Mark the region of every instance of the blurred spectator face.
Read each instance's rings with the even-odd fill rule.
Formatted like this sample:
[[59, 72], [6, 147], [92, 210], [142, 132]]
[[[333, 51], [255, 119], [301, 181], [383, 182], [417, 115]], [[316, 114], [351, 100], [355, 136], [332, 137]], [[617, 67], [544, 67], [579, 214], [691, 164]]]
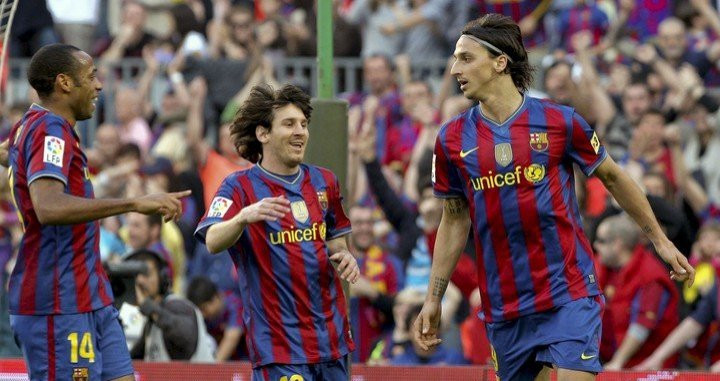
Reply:
[[687, 40], [684, 26], [680, 20], [673, 18], [669, 18], [661, 22], [658, 28], [658, 44], [665, 58], [674, 61], [680, 59], [685, 51], [687, 46]]
[[705, 135], [707, 134], [711, 135], [715, 132], [713, 128], [714, 118], [709, 116], [706, 108], [702, 106], [698, 105], [691, 111], [689, 118], [697, 134], [701, 135]]
[[139, 29], [143, 28], [145, 24], [147, 16], [145, 9], [141, 4], [135, 1], [126, 1], [122, 13], [122, 23], [124, 24], [131, 25]]
[[669, 199], [669, 185], [665, 178], [661, 175], [657, 173], [647, 173], [643, 175], [642, 182], [647, 194], [651, 195], [665, 199]]
[[427, 231], [433, 231], [439, 226], [441, 217], [442, 217], [443, 204], [442, 200], [435, 197], [433, 193], [432, 186], [422, 189], [420, 201], [418, 207], [418, 211], [424, 222], [423, 228]]
[[624, 64], [616, 63], [611, 68], [609, 74], [610, 82], [607, 89], [611, 94], [621, 94], [623, 90], [630, 84], [631, 76], [630, 68]]
[[254, 19], [252, 14], [248, 8], [234, 8], [231, 12], [227, 19], [227, 24], [231, 31], [230, 35], [233, 41], [234, 42], [246, 46], [253, 40], [253, 29], [254, 28], [253, 21]]
[[655, 148], [659, 146], [663, 143], [664, 134], [665, 118], [661, 115], [654, 113], [647, 113], [642, 116], [637, 126], [637, 129], [643, 132], [642, 137], [647, 140], [646, 145], [649, 148]]
[[134, 250], [149, 247], [154, 241], [154, 237], [159, 236], [159, 227], [155, 226], [151, 228], [148, 216], [138, 213], [128, 213], [126, 219], [126, 223], [128, 231], [128, 245]]
[[142, 273], [138, 274], [135, 280], [136, 284], [143, 288], [146, 291], [149, 298], [153, 298], [159, 295], [159, 270], [156, 265], [155, 261], [149, 259], [144, 261], [148, 269], [147, 274]]
[[606, 222], [602, 222], [598, 228], [594, 244], [596, 250], [599, 257], [600, 262], [606, 266], [613, 268], [617, 268], [619, 265], [619, 258], [618, 254], [621, 250], [620, 239], [610, 237], [609, 229], [609, 224]]
[[219, 140], [218, 147], [222, 155], [228, 158], [234, 158], [239, 156], [239, 155], [232, 141], [230, 129], [231, 123], [226, 123], [221, 126], [219, 132]]
[[405, 85], [402, 92], [402, 106], [405, 113], [409, 115], [414, 107], [421, 104], [432, 104], [432, 95], [427, 83], [420, 81], [414, 81]]
[[651, 97], [647, 86], [642, 84], [633, 84], [626, 88], [622, 96], [622, 103], [624, 115], [631, 123], [635, 124], [639, 119], [651, 106]]
[[128, 88], [120, 88], [116, 93], [115, 106], [115, 110], [118, 122], [125, 124], [140, 116], [141, 104], [141, 98], [136, 90]]
[[558, 103], [567, 105], [571, 103], [572, 92], [574, 84], [571, 77], [571, 66], [566, 63], [562, 63], [548, 70], [545, 77], [545, 90], [552, 100]]
[[260, 8], [265, 16], [269, 18], [277, 16], [281, 7], [281, 2], [278, 0], [260, 0]]
[[701, 259], [707, 261], [720, 256], [720, 225], [714, 224], [705, 226], [701, 229], [695, 246]]
[[109, 124], [101, 125], [96, 132], [94, 146], [101, 155], [104, 163], [113, 163], [120, 147], [120, 138], [118, 130], [115, 126]]
[[[351, 238], [354, 247], [359, 250], [365, 251], [371, 247], [375, 243], [374, 230], [373, 231], [374, 225], [373, 210], [370, 208], [359, 206], [355, 206], [350, 211], [349, 217], [351, 222], [352, 228]], [[354, 251], [353, 254], [358, 256], [362, 256], [362, 254]]]
[[380, 96], [390, 88], [393, 84], [393, 72], [386, 58], [384, 57], [370, 57], [365, 60], [363, 67], [364, 78], [366, 83], [370, 88], [371, 93], [376, 96]]
[[199, 308], [204, 318], [208, 320], [212, 320], [220, 316], [223, 311], [224, 307], [224, 302], [222, 296], [218, 293], [209, 301], [202, 304]]

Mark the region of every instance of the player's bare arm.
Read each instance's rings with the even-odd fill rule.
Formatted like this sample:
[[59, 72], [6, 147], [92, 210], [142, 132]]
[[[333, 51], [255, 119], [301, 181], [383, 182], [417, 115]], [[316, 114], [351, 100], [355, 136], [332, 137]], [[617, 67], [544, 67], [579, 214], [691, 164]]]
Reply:
[[69, 195], [64, 190], [65, 186], [61, 181], [51, 178], [41, 178], [32, 182], [29, 187], [31, 200], [36, 214], [40, 223], [44, 225], [62, 225], [83, 223], [100, 219], [110, 216], [131, 212], [137, 212], [145, 214], [162, 214], [166, 221], [176, 220], [181, 216], [182, 210], [181, 199], [190, 195], [191, 191], [186, 191], [166, 194], [162, 193], [127, 199], [91, 199]]
[[1, 143], [0, 144], [0, 165], [7, 167], [9, 167], [9, 140], [7, 139]]
[[214, 254], [224, 251], [236, 243], [247, 225], [253, 223], [263, 221], [276, 221], [290, 211], [290, 201], [282, 196], [277, 197], [265, 198], [243, 208], [239, 213], [229, 220], [214, 224], [208, 229], [206, 239], [206, 244], [209, 251]]
[[438, 338], [438, 334], [441, 317], [441, 301], [449, 282], [450, 277], [465, 246], [471, 225], [467, 201], [460, 198], [449, 198], [444, 201], [442, 218], [438, 229], [428, 291], [422, 310], [414, 324], [413, 333], [423, 349], [438, 345], [442, 340]]
[[594, 173], [603, 183], [619, 204], [636, 222], [654, 245], [657, 252], [665, 262], [671, 265], [671, 279], [678, 281], [688, 280], [690, 285], [694, 282], [695, 271], [684, 256], [667, 237], [661, 229], [643, 192], [627, 174], [608, 156], [598, 167]]
[[348, 248], [347, 239], [348, 235], [347, 235], [330, 240], [326, 243], [330, 254], [330, 258], [337, 266], [337, 270], [340, 275], [341, 279], [345, 280], [353, 284], [357, 282], [360, 274], [359, 268], [355, 257], [349, 252]]

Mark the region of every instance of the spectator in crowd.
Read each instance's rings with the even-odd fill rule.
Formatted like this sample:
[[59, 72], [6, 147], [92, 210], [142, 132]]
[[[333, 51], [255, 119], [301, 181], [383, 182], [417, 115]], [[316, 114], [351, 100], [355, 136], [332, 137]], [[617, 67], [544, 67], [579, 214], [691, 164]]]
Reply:
[[369, 359], [372, 346], [391, 326], [393, 297], [402, 287], [402, 266], [396, 258], [378, 245], [373, 231], [375, 223], [373, 208], [356, 205], [350, 209], [349, 218], [353, 228], [350, 239], [350, 248], [358, 263], [360, 274], [358, 281], [350, 286], [350, 318], [353, 329], [353, 337], [357, 340], [358, 348], [353, 354], [353, 361], [364, 363]]
[[[366, 59], [373, 56], [395, 57], [402, 52], [403, 42], [403, 35], [399, 34], [395, 34], [383, 33], [382, 28], [385, 25], [389, 25], [397, 22], [398, 14], [406, 13], [409, 10], [403, 2], [395, 0], [354, 0], [350, 8], [345, 15], [346, 20], [353, 25], [362, 26], [362, 40], [363, 42], [361, 56]], [[368, 74], [366, 70], [364, 74]]]
[[213, 362], [216, 343], [208, 333], [201, 313], [191, 302], [171, 292], [171, 278], [168, 265], [160, 254], [150, 250], [141, 249], [132, 253], [125, 258], [126, 261], [141, 261], [147, 267], [147, 271], [136, 276], [135, 281], [136, 301], [141, 313], [147, 318], [142, 333], [142, 337], [130, 351], [132, 359], [142, 359], [146, 361], [164, 362], [174, 360], [188, 360], [192, 362]]
[[149, 153], [153, 139], [148, 123], [143, 117], [142, 110], [142, 98], [139, 92], [135, 89], [124, 86], [118, 89], [115, 95], [115, 113], [120, 133], [120, 138], [123, 143], [136, 143], [141, 150], [143, 158]]
[[[22, 1], [18, 1], [16, 11], [14, 16], [8, 48], [12, 57], [30, 57], [42, 47], [48, 45], [60, 42], [59, 38], [54, 29], [54, 22], [51, 14], [48, 9], [46, 0], [26, 0]], [[8, 9], [3, 9], [4, 13]]]
[[70, 2], [61, 0], [48, 0], [48, 6], [55, 22], [55, 26], [61, 36], [64, 43], [75, 46], [84, 51], [92, 52], [94, 42], [95, 26], [98, 22], [100, 0], [83, 0]]
[[209, 278], [199, 275], [191, 280], [187, 288], [187, 297], [202, 313], [208, 332], [218, 344], [215, 358], [218, 363], [231, 360], [240, 360], [239, 349], [244, 332], [242, 303], [239, 296], [230, 291], [221, 292]]
[[110, 40], [101, 40], [96, 43], [95, 52], [95, 56], [100, 56], [103, 60], [114, 61], [127, 57], [141, 57], [143, 48], [156, 38], [145, 30], [147, 15], [147, 11], [144, 4], [137, 0], [128, 0], [123, 2], [122, 13], [119, 30], [116, 36]]
[[131, 253], [141, 249], [150, 250], [160, 254], [167, 265], [171, 281], [174, 279], [173, 259], [160, 240], [162, 222], [162, 217], [158, 215], [145, 215], [137, 213], [128, 213], [125, 218], [125, 225], [127, 229], [127, 239], [126, 243], [128, 252]]
[[[640, 242], [640, 231], [627, 215], [621, 214], [604, 219], [599, 226], [595, 239], [594, 245], [602, 265], [599, 270], [598, 277], [606, 295], [605, 323], [604, 329], [609, 331], [609, 335], [602, 335], [612, 341], [606, 345], [613, 347], [611, 358], [606, 359], [604, 366], [605, 370], [618, 370], [635, 366], [647, 358], [660, 344], [678, 323], [678, 305], [679, 297], [676, 287], [667, 276], [665, 267]], [[669, 368], [675, 365], [676, 358], [669, 358], [664, 365]]]

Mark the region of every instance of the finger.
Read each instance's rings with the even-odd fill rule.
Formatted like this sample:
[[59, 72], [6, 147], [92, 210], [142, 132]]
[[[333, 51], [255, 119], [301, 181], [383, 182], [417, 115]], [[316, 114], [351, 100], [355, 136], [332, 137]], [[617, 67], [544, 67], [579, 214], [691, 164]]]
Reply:
[[428, 349], [424, 342], [421, 332], [421, 328], [422, 322], [421, 324], [422, 315], [416, 319], [413, 325], [413, 335], [420, 346], [423, 350], [428, 350]]
[[342, 278], [349, 281], [349, 278], [353, 271], [353, 269], [351, 266], [347, 266], [343, 272], [342, 273]]
[[359, 268], [356, 267], [353, 271], [352, 279], [351, 281], [354, 285], [358, 280], [360, 275]]
[[690, 265], [686, 257], [682, 256], [679, 259], [680, 264], [684, 270], [686, 270], [688, 282], [688, 286], [692, 286], [694, 282], [695, 276], [695, 272], [694, 268]]
[[430, 340], [427, 344], [428, 347], [433, 347], [439, 345], [442, 341], [442, 339], [437, 338], [439, 339]]
[[429, 333], [430, 329], [430, 323], [428, 318], [423, 315], [422, 324], [422, 332], [425, 336], [426, 335]]
[[175, 192], [168, 194], [172, 197], [178, 199], [178, 198], [182, 198], [190, 196], [192, 193], [192, 191], [190, 190], [184, 190], [186, 191]]
[[336, 253], [335, 253], [330, 256], [330, 260], [336, 262], [341, 260], [343, 256], [343, 254], [342, 252], [338, 252]]

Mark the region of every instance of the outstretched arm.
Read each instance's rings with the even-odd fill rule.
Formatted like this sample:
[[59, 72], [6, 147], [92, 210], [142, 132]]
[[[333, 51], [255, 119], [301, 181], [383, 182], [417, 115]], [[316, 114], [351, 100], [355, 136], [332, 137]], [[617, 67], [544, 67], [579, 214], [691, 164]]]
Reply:
[[677, 281], [689, 280], [689, 285], [694, 281], [695, 271], [684, 256], [665, 235], [655, 217], [645, 195], [637, 185], [614, 161], [611, 157], [607, 156], [595, 171], [595, 175], [600, 179], [619, 204], [636, 222], [654, 245], [659, 256], [672, 267], [671, 278]]

